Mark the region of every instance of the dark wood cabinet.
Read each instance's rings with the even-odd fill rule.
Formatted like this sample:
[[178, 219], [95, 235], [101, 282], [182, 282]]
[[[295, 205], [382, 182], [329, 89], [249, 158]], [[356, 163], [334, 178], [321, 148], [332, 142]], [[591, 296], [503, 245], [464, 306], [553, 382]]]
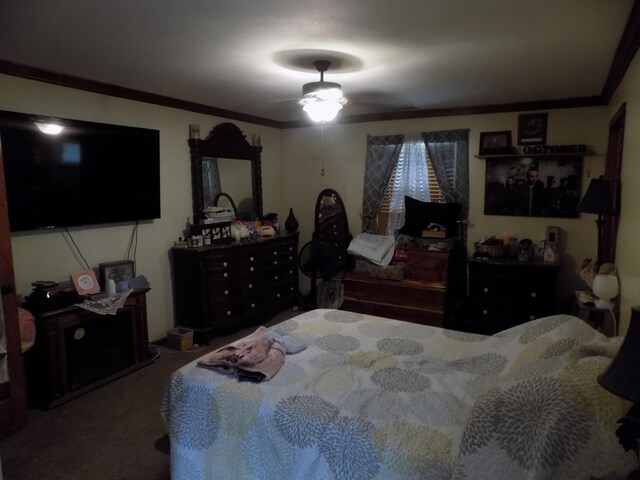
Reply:
[[36, 343], [27, 356], [27, 378], [30, 400], [36, 405], [46, 408], [51, 408], [149, 364], [153, 361], [149, 354], [146, 306], [146, 289], [132, 291], [116, 315], [101, 315], [77, 306], [73, 306], [36, 315]]
[[468, 313], [461, 328], [480, 333], [490, 334], [542, 317], [557, 313], [555, 295], [557, 274], [560, 268], [559, 264], [539, 261], [530, 261], [522, 262], [517, 260], [497, 258], [498, 259], [482, 260], [470, 259], [468, 264], [469, 272], [469, 288]]
[[405, 278], [399, 281], [371, 277], [368, 272], [349, 271], [344, 278], [344, 302], [341, 309], [440, 327], [445, 327], [449, 262], [449, 254], [445, 252], [437, 252], [420, 249], [410, 250]]
[[298, 232], [272, 237], [260, 237], [252, 241], [224, 241], [211, 246], [195, 248], [174, 247], [171, 252], [172, 258], [175, 317], [175, 324], [194, 329], [198, 337], [205, 338], [227, 329], [236, 329], [262, 320], [295, 304], [298, 294], [298, 268], [297, 264]]

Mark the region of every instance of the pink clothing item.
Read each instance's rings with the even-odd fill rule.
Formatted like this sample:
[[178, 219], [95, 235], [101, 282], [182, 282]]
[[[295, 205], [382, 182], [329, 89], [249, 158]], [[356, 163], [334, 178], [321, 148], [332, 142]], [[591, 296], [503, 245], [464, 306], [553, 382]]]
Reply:
[[239, 368], [246, 371], [263, 373], [266, 379], [270, 379], [277, 373], [284, 363], [285, 352], [283, 346], [272, 339], [267, 339], [263, 336], [266, 331], [266, 327], [260, 327], [250, 335], [222, 347], [197, 362], [198, 366], [217, 369], [229, 373], [237, 374]]

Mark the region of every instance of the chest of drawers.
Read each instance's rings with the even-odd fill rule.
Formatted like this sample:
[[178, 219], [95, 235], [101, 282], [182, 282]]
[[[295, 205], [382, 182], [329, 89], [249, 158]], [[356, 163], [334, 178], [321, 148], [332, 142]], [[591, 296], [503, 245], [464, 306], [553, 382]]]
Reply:
[[411, 251], [407, 263], [406, 277], [399, 281], [373, 278], [366, 272], [349, 271], [344, 278], [344, 302], [342, 308], [346, 310], [441, 327], [445, 326], [445, 320], [449, 264], [449, 253], [416, 249]]
[[171, 252], [172, 256], [175, 321], [177, 325], [193, 328], [199, 336], [210, 336], [226, 329], [235, 329], [264, 320], [270, 316], [291, 306], [296, 302], [298, 293], [297, 255], [298, 243], [298, 233], [273, 237], [266, 237], [251, 241], [231, 241], [205, 247], [193, 248], [174, 247]]
[[547, 263], [540, 261], [519, 262], [519, 260], [503, 259], [479, 260], [469, 259], [469, 314], [464, 328], [481, 333], [492, 334], [531, 320], [556, 313], [556, 300], [555, 295], [557, 274], [560, 267], [558, 263]]

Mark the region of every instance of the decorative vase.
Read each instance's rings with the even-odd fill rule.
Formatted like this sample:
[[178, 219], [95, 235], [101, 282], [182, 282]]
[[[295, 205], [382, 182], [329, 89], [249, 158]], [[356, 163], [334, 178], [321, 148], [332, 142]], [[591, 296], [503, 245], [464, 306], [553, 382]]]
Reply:
[[291, 208], [288, 216], [285, 222], [285, 228], [287, 232], [292, 233], [296, 231], [297, 231], [299, 224], [295, 216], [294, 217], [293, 209]]

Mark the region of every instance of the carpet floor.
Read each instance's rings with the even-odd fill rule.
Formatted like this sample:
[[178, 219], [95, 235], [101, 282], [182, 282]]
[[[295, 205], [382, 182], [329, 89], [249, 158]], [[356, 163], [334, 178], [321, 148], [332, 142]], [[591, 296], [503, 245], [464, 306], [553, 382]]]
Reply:
[[[249, 327], [226, 336], [213, 339], [208, 344], [193, 352], [182, 352], [160, 346], [160, 356], [150, 365], [98, 388], [48, 411], [29, 409], [28, 426], [0, 441], [0, 480], [134, 480], [170, 480], [169, 457], [154, 448], [155, 442], [167, 432], [159, 412], [161, 399], [170, 376], [175, 370], [210, 351], [251, 333], [257, 327]], [[287, 310], [264, 324], [269, 326], [289, 318], [291, 314]]]

